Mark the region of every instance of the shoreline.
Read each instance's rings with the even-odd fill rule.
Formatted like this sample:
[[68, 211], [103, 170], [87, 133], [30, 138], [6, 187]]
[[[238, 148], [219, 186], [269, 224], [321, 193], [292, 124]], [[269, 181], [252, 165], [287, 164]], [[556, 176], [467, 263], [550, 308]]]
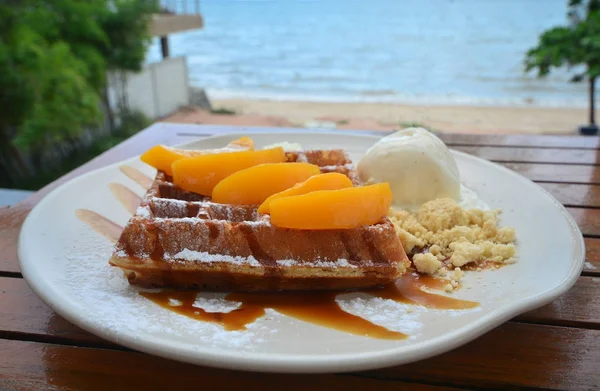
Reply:
[[213, 108], [223, 108], [232, 109], [241, 114], [280, 116], [299, 127], [311, 121], [335, 122], [338, 129], [356, 129], [360, 125], [383, 130], [405, 127], [409, 124], [418, 124], [429, 129], [443, 132], [486, 133], [575, 133], [578, 126], [587, 121], [587, 108], [565, 108], [526, 106], [515, 106], [435, 105], [388, 103], [354, 103], [291, 101], [278, 101], [262, 99], [212, 99]]
[[359, 102], [328, 102], [300, 101], [244, 98], [226, 99], [211, 98], [212, 109], [225, 109], [232, 114], [216, 113], [193, 106], [181, 109], [176, 113], [160, 121], [167, 122], [246, 126], [315, 128], [338, 129], [359, 129], [381, 131], [391, 131], [411, 126], [421, 126], [433, 131], [459, 133], [550, 134], [576, 134], [578, 126], [586, 123], [588, 112], [586, 108], [570, 107], [510, 106], [449, 105]]
[[465, 97], [461, 98], [411, 97], [397, 97], [386, 99], [384, 95], [368, 95], [353, 97], [317, 95], [267, 94], [256, 93], [258, 94], [216, 91], [195, 86], [189, 86], [193, 90], [204, 90], [211, 100], [220, 101], [234, 101], [239, 100], [285, 102], [323, 103], [346, 104], [383, 104], [417, 106], [447, 106], [458, 107], [462, 106], [477, 107], [527, 108], [568, 109], [588, 109], [587, 95], [583, 92], [580, 100], [546, 101], [537, 101], [533, 99], [516, 100], [485, 98], [472, 99]]

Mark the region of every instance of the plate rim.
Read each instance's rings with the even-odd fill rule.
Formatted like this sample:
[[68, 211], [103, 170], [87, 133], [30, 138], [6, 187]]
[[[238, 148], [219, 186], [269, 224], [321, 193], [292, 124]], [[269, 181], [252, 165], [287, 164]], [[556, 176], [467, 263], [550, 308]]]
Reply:
[[[585, 246], [582, 233], [572, 217], [561, 203], [547, 191], [529, 179], [505, 167], [473, 155], [458, 151], [452, 149], [452, 153], [491, 167], [535, 185], [560, 211], [569, 227], [574, 243], [570, 270], [560, 282], [548, 290], [526, 298], [516, 304], [506, 305], [493, 309], [483, 316], [470, 323], [466, 332], [462, 327], [438, 338], [431, 339], [412, 346], [407, 346], [356, 354], [341, 353], [324, 355], [316, 357], [309, 354], [290, 354], [249, 352], [223, 348], [204, 347], [200, 350], [182, 349], [166, 342], [139, 340], [125, 333], [125, 339], [120, 338], [123, 334], [100, 327], [88, 321], [53, 297], [53, 286], [44, 280], [37, 280], [33, 275], [33, 264], [29, 265], [24, 260], [26, 234], [34, 219], [64, 186], [75, 183], [104, 170], [110, 170], [123, 164], [138, 159], [139, 155], [89, 171], [58, 186], [40, 200], [32, 209], [26, 218], [19, 233], [17, 249], [18, 260], [22, 275], [34, 292], [55, 312], [77, 326], [91, 333], [114, 343], [154, 355], [205, 366], [261, 372], [300, 373], [319, 373], [342, 372], [373, 369], [403, 364], [428, 358], [454, 349], [501, 325], [515, 316], [542, 306], [552, 301], [572, 287], [580, 276], [585, 260]], [[318, 132], [288, 131], [253, 131], [224, 133], [196, 139], [176, 145], [182, 147], [207, 140], [257, 135], [314, 135], [333, 137], [349, 137], [367, 139], [375, 141], [381, 138], [376, 135], [326, 131]]]

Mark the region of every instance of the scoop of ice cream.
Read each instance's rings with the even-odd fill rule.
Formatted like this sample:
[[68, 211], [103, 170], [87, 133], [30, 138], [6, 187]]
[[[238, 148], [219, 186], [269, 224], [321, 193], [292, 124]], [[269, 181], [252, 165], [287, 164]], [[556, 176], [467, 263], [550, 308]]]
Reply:
[[357, 169], [361, 179], [368, 183], [386, 182], [390, 184], [393, 195], [393, 205], [401, 208], [414, 209], [427, 202], [437, 198], [448, 197], [458, 201], [460, 197], [460, 181], [458, 167], [452, 155], [444, 143], [432, 133], [422, 128], [408, 128], [384, 137], [371, 147], [357, 165]]

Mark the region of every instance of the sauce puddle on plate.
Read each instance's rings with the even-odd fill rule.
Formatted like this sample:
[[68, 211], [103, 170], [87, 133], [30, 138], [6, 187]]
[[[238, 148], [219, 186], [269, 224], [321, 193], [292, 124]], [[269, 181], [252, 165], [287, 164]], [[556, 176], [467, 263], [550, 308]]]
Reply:
[[[379, 339], [399, 340], [407, 338], [406, 334], [390, 330], [360, 317], [343, 311], [334, 299], [340, 292], [296, 292], [258, 293], [230, 293], [224, 299], [234, 302], [241, 302], [241, 306], [230, 312], [208, 312], [193, 305], [199, 292], [191, 291], [164, 290], [159, 292], [140, 292], [141, 295], [158, 305], [173, 312], [198, 320], [218, 323], [226, 330], [244, 330], [246, 326], [265, 314], [265, 309], [270, 308], [280, 313], [300, 320], [352, 334], [366, 336]], [[414, 304], [436, 309], [468, 309], [477, 307], [479, 303], [456, 299], [423, 291], [421, 288], [439, 289], [445, 286], [449, 281], [430, 276], [422, 276], [409, 272], [395, 282], [380, 289], [358, 290], [372, 296], [409, 304]]]

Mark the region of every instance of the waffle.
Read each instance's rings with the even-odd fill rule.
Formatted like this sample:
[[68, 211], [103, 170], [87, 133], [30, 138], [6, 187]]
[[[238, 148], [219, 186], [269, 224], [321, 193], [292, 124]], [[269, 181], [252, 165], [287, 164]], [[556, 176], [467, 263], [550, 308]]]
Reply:
[[[262, 291], [334, 289], [338, 290], [369, 287], [387, 284], [404, 273], [409, 263], [391, 222], [386, 218], [373, 225], [349, 229], [320, 231], [279, 228], [270, 224], [269, 216], [257, 213], [257, 205], [228, 205], [211, 202], [210, 198], [178, 188], [164, 172], [159, 171], [151, 187], [147, 192], [142, 203], [124, 229], [109, 263], [123, 270], [130, 283], [146, 287], [165, 287], [188, 288], [215, 291]], [[318, 165], [322, 172], [339, 172], [348, 176], [356, 185], [360, 182], [351, 161], [343, 150], [313, 150], [285, 153], [288, 162], [306, 162]]]

